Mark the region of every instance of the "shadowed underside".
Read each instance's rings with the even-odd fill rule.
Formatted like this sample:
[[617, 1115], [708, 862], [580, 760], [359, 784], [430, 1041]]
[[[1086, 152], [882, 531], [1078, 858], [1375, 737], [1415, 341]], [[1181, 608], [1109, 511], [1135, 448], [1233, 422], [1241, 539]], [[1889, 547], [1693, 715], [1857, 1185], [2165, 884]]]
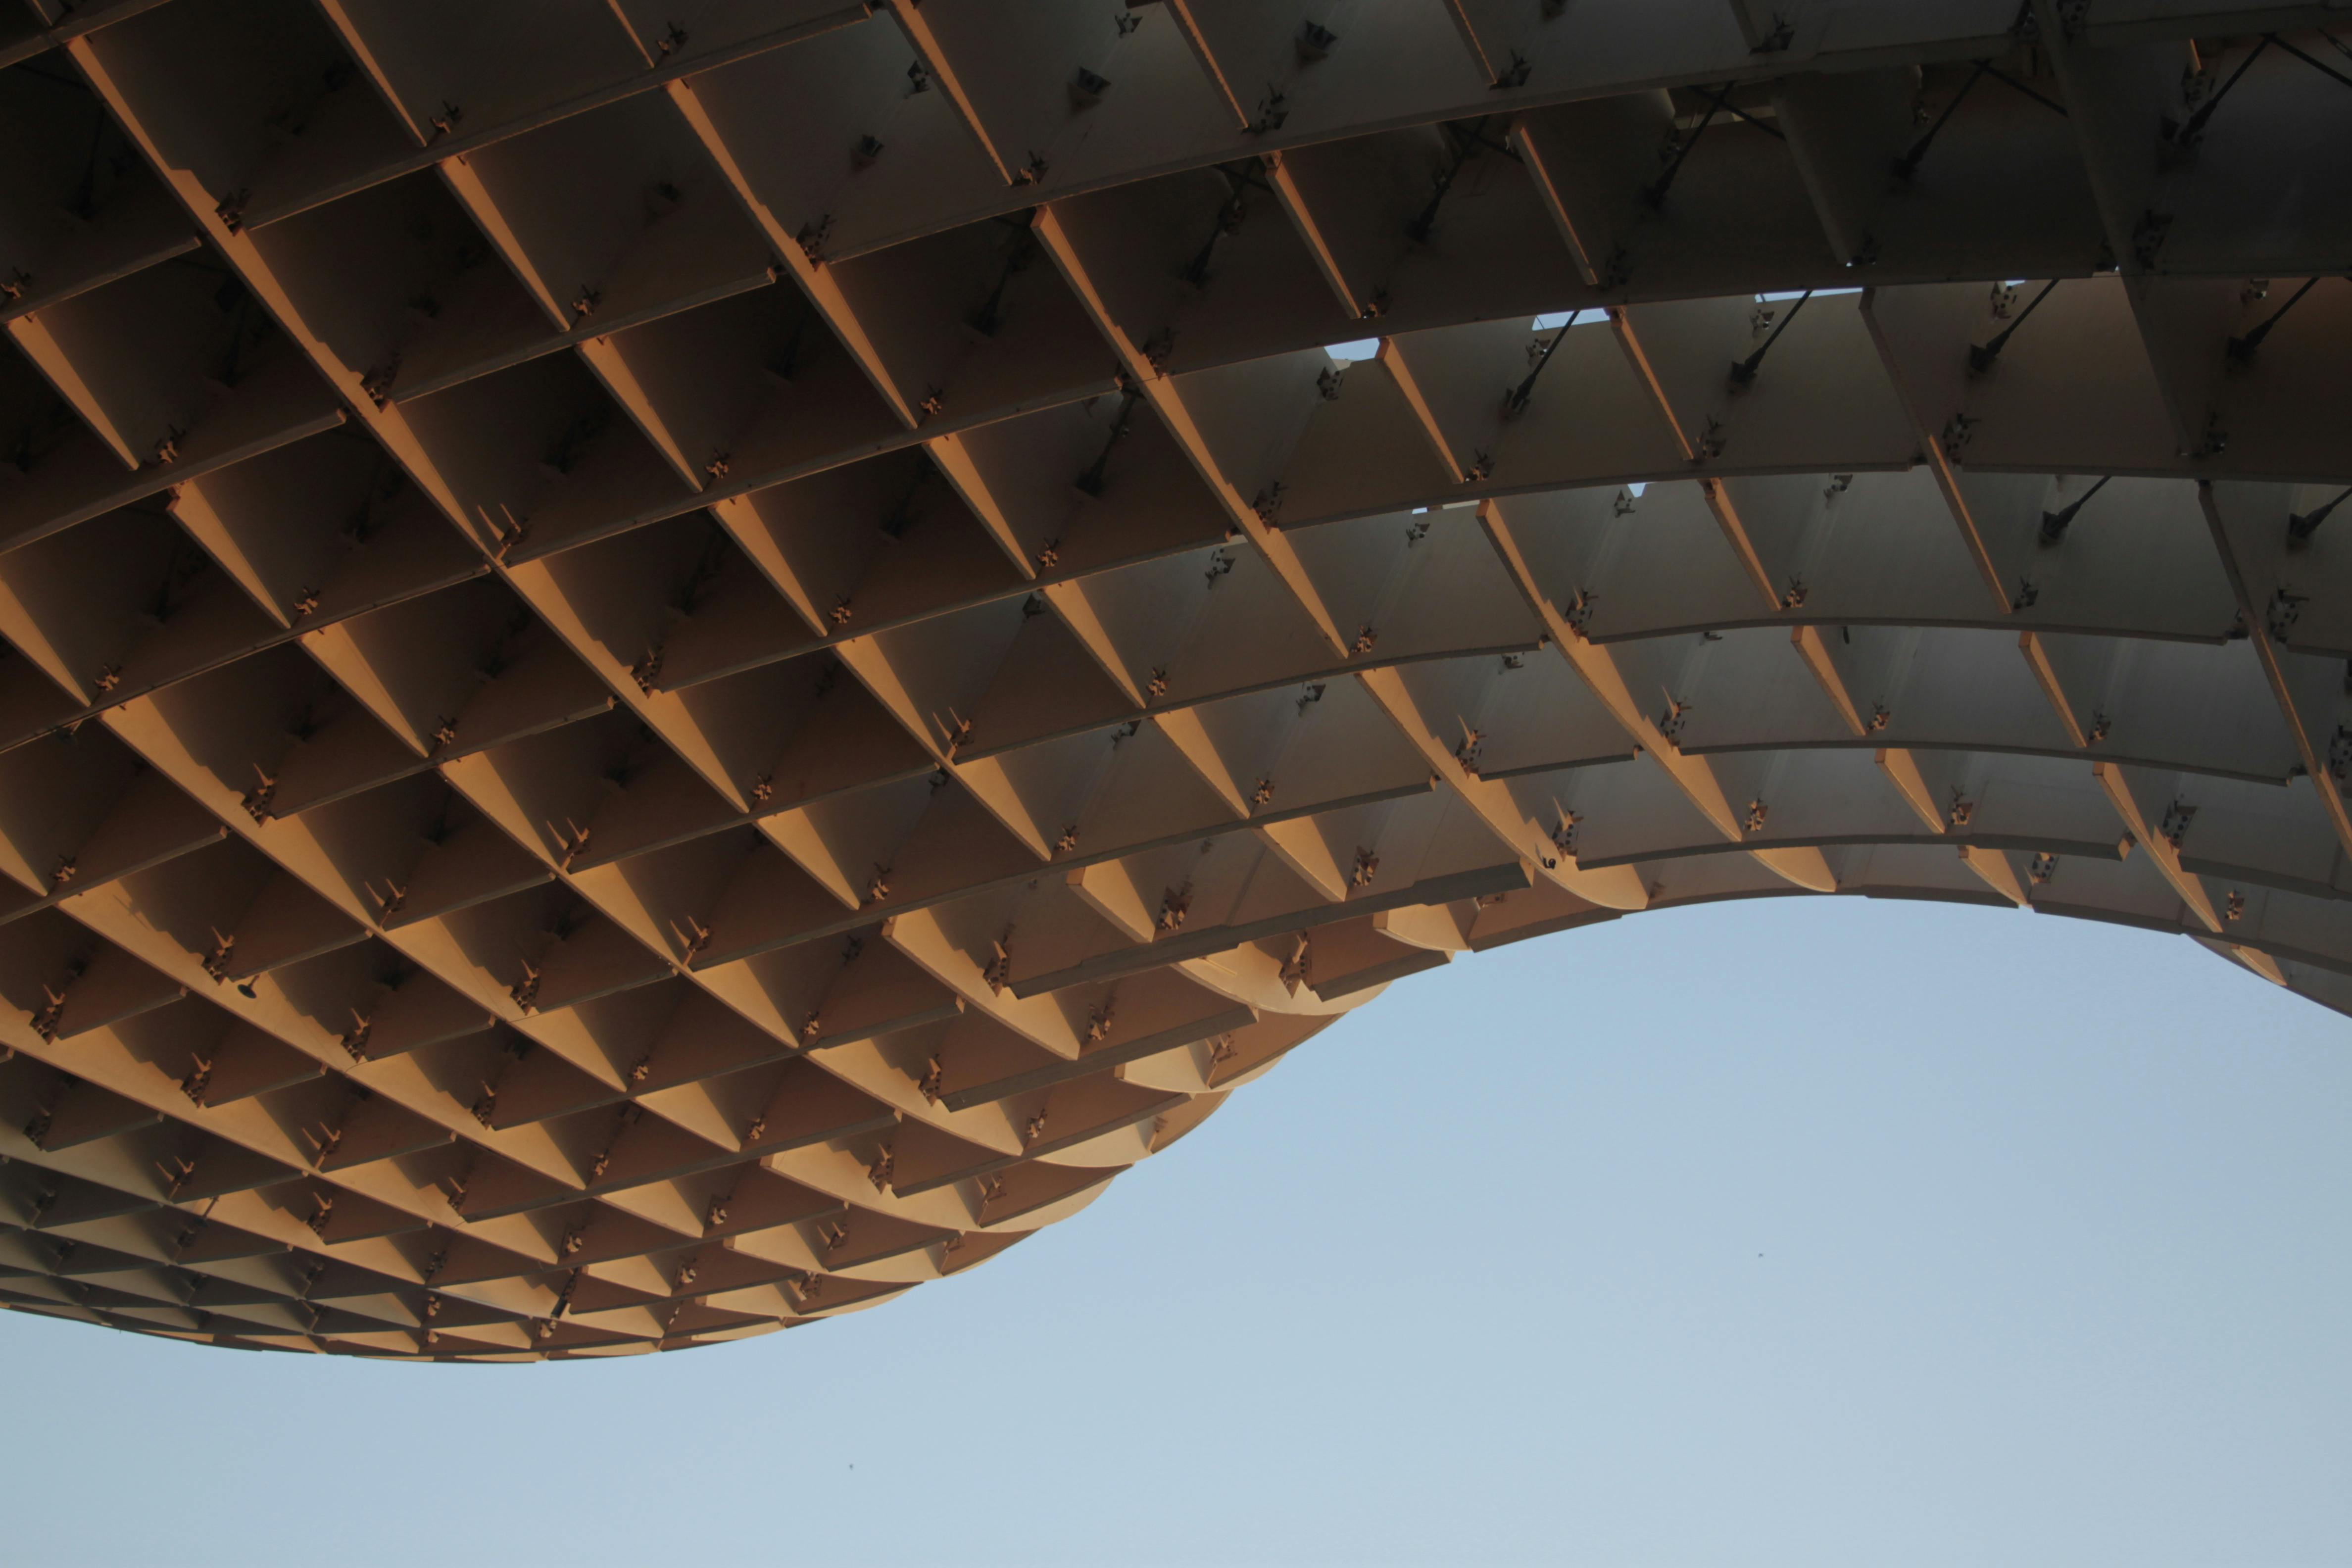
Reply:
[[1486, 947], [1666, 904], [1832, 890], [2024, 906], [2184, 933], [2274, 982], [2352, 1011], [2352, 10], [2337, 0], [0, 0], [0, 1305], [218, 1344], [466, 1360], [609, 1354], [736, 1338], [866, 1305], [978, 1262], [1067, 1213], [1384, 983]]

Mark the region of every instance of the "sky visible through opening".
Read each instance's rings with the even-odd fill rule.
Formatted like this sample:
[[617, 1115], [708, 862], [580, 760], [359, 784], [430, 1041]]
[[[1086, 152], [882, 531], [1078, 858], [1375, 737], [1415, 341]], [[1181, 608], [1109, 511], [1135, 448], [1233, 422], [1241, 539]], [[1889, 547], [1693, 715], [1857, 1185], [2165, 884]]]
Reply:
[[1654, 913], [1513, 946], [1408, 980], [1319, 1037], [1083, 1214], [973, 1271], [865, 1314], [744, 1343], [610, 1363], [487, 1368], [404, 1366], [208, 1350], [0, 1313], [10, 1417], [0, 1426], [1, 1562], [44, 1564], [1342, 1563], [2285, 1565], [2352, 1563], [2352, 1026], [2175, 938], [2032, 914], [1852, 899], [1780, 899]]

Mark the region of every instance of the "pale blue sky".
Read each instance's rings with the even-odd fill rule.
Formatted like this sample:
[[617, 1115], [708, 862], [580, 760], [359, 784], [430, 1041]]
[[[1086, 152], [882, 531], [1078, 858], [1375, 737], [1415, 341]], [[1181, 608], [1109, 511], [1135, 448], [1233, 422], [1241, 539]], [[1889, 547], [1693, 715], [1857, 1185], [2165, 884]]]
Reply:
[[13, 1564], [1343, 1563], [2221, 1565], [2352, 1563], [2352, 1026], [2173, 939], [2015, 913], [1843, 900], [1774, 900], [1653, 915], [1496, 952], [1408, 982], [1318, 1039], [1086, 1213], [978, 1270], [865, 1315], [743, 1344], [610, 1363], [512, 1368], [412, 1367], [208, 1351], [1, 1313], [0, 1559]]

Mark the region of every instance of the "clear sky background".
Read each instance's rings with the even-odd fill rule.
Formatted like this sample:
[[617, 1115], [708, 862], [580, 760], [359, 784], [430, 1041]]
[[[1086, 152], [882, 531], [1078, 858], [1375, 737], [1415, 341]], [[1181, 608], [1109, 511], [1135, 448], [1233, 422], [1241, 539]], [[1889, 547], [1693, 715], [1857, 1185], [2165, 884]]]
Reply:
[[2352, 1565], [2352, 1026], [2177, 940], [2032, 915], [1852, 900], [1780, 900], [1657, 914], [1502, 950], [1408, 982], [1319, 1037], [1082, 1214], [973, 1272], [845, 1321], [684, 1354], [540, 1367], [417, 1367], [213, 1351], [0, 1312], [0, 1559], [11, 1564], [1478, 1563], [1762, 1565]]

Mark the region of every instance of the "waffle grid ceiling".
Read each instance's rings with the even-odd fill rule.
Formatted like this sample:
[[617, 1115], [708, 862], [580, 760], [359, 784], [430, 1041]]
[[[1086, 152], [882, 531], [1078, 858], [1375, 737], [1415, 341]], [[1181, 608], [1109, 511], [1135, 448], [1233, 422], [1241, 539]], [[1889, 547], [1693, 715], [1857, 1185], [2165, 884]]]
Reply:
[[866, 1306], [978, 1262], [1076, 1208], [1383, 984], [1501, 942], [1704, 900], [1830, 891], [2028, 907], [2176, 932], [2327, 1006], [2352, 1011], [2352, 14], [2340, 0], [0, 0], [0, 1305], [215, 1344], [446, 1360], [594, 1356], [725, 1341]]

